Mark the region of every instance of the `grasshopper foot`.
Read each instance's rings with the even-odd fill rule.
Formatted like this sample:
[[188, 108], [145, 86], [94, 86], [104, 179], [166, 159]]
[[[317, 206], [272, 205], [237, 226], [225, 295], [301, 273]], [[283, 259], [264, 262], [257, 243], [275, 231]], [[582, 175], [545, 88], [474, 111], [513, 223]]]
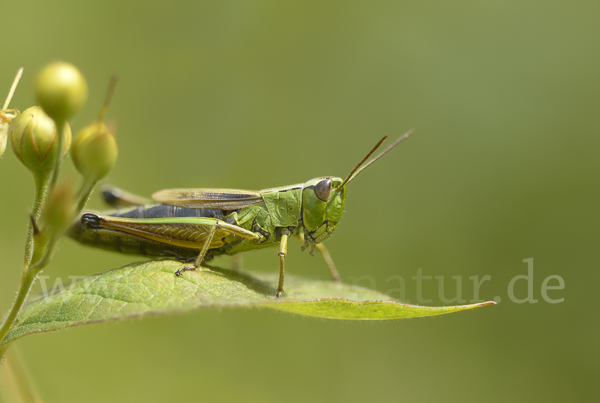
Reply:
[[195, 271], [197, 268], [193, 266], [186, 266], [179, 269], [175, 272], [175, 275], [179, 277], [180, 276], [181, 276], [183, 272], [188, 271]]

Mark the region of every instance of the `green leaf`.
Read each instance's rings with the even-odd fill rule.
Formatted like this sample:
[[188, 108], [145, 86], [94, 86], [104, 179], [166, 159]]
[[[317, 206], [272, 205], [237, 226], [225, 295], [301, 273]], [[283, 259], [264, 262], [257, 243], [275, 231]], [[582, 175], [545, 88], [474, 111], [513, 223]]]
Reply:
[[336, 319], [361, 319], [365, 320], [392, 319], [436, 315], [469, 309], [495, 303], [489, 302], [469, 305], [433, 308], [403, 304], [384, 294], [361, 287], [331, 281], [302, 279], [286, 276], [284, 299], [277, 300], [274, 296], [276, 292], [277, 276], [258, 274], [249, 275], [216, 268], [203, 268], [193, 272], [185, 272], [180, 278], [174, 275], [175, 271], [183, 266], [180, 262], [168, 260], [160, 260], [131, 264], [117, 269], [90, 276], [77, 281], [51, 295], [34, 299], [23, 308], [14, 326], [4, 340], [3, 344], [33, 333], [53, 331], [68, 327], [98, 322], [160, 314], [165, 314], [212, 307], [265, 307], [305, 315]]

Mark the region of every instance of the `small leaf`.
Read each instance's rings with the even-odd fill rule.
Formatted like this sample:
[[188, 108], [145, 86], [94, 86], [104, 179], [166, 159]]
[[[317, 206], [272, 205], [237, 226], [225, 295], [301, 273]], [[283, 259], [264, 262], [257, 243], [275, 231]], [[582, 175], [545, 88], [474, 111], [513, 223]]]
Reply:
[[277, 275], [245, 274], [217, 268], [204, 268], [191, 272], [186, 272], [180, 277], [173, 275], [183, 264], [169, 259], [130, 264], [117, 269], [90, 276], [77, 281], [51, 295], [34, 299], [23, 308], [14, 326], [4, 340], [3, 344], [33, 333], [45, 332], [97, 322], [187, 311], [200, 308], [219, 307], [266, 307], [299, 314], [334, 319], [361, 319], [365, 320], [390, 319], [436, 315], [469, 309], [495, 303], [491, 302], [468, 305], [435, 308], [402, 304], [387, 295], [361, 287], [331, 281], [302, 279], [286, 276], [284, 299], [275, 299]]

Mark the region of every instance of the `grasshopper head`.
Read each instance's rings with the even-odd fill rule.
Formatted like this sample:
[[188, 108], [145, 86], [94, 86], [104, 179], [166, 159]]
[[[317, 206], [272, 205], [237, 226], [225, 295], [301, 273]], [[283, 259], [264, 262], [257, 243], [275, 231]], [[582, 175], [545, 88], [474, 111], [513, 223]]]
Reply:
[[330, 237], [341, 219], [345, 203], [346, 195], [346, 185], [358, 175], [363, 170], [388, 152], [411, 134], [410, 130], [398, 139], [386, 149], [375, 157], [365, 164], [366, 161], [388, 136], [383, 137], [375, 146], [351, 172], [344, 180], [336, 177], [321, 177], [310, 180], [303, 185], [302, 201], [303, 209], [302, 216], [306, 245], [319, 243]]
[[346, 194], [345, 185], [339, 191], [338, 188], [343, 182], [342, 178], [333, 177], [319, 177], [308, 181], [303, 185], [302, 200], [303, 209], [302, 217], [306, 242], [310, 244], [320, 243], [329, 237], [336, 227], [341, 219], [345, 202]]

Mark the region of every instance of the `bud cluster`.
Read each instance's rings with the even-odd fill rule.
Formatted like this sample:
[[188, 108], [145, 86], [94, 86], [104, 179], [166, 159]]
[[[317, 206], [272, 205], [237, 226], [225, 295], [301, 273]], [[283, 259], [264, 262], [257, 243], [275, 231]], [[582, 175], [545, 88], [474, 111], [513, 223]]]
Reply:
[[[20, 113], [9, 110], [0, 110], [0, 157], [5, 150], [7, 137], [11, 138], [12, 149], [19, 160], [34, 174], [37, 190], [36, 201], [32, 212], [33, 236], [33, 249], [30, 254], [34, 262], [46, 262], [53, 250], [52, 246], [84, 206], [96, 182], [106, 176], [115, 164], [118, 152], [114, 137], [102, 120], [108, 103], [103, 108], [100, 120], [86, 127], [78, 133], [73, 142], [68, 120], [81, 109], [87, 99], [87, 84], [81, 72], [73, 65], [63, 62], [55, 62], [44, 67], [36, 77], [35, 91], [39, 106], [33, 106]], [[83, 177], [83, 184], [79, 192], [75, 192], [72, 181], [57, 183], [58, 174], [64, 155], [72, 148], [71, 153], [74, 164]], [[12, 95], [12, 91], [5, 105], [5, 109]]]
[[[21, 113], [7, 109], [22, 72], [21, 68], [4, 103], [0, 109], [0, 158], [4, 153], [9, 135], [15, 156], [34, 174], [36, 189], [35, 201], [30, 216], [30, 224], [26, 242], [24, 265], [20, 288], [10, 313], [0, 324], [0, 342], [4, 339], [12, 327], [37, 275], [52, 259], [58, 241], [75, 218], [83, 209], [96, 182], [107, 175], [116, 162], [117, 150], [115, 139], [103, 122], [104, 115], [108, 106], [108, 99], [103, 108], [99, 121], [83, 129], [75, 139], [72, 154], [76, 167], [83, 176], [83, 184], [77, 193], [71, 180], [57, 181], [63, 157], [71, 147], [71, 129], [67, 121], [82, 108], [87, 98], [87, 84], [81, 72], [73, 65], [62, 62], [55, 62], [43, 68], [36, 78], [35, 91], [39, 106], [32, 106]], [[0, 347], [0, 360], [5, 350]]]
[[[80, 110], [87, 97], [87, 84], [81, 72], [73, 65], [63, 62], [54, 62], [43, 68], [36, 78], [35, 90], [40, 106], [29, 107], [9, 125], [10, 120], [0, 115], [0, 156], [9, 133], [12, 141], [13, 150], [21, 162], [38, 177], [45, 177], [59, 166], [55, 161], [67, 153], [71, 145], [71, 130], [67, 120]], [[83, 176], [86, 183], [93, 183], [105, 177], [115, 164], [118, 152], [115, 139], [103, 122], [99, 121], [88, 126], [79, 132], [73, 144], [72, 155], [76, 167]], [[3, 130], [7, 132], [3, 137]]]

